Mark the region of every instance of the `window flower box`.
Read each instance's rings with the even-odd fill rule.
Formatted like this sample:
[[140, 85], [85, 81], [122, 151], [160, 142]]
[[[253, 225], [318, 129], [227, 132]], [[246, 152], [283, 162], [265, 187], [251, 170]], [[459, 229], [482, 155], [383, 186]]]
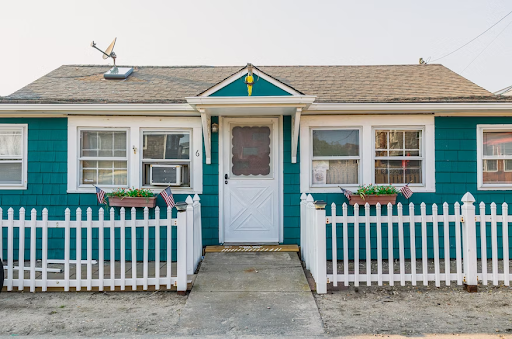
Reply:
[[143, 207], [154, 208], [156, 205], [156, 197], [109, 197], [109, 205], [112, 207]]
[[382, 205], [380, 206], [386, 206], [390, 202], [393, 206], [396, 202], [396, 200], [397, 194], [387, 194], [385, 195], [366, 195], [363, 199], [361, 196], [357, 195], [352, 195], [350, 200], [349, 203], [351, 205], [355, 205], [356, 203], [360, 206], [364, 206], [367, 202], [370, 205], [377, 205], [378, 202]]
[[107, 193], [108, 199], [108, 205], [112, 207], [143, 207], [154, 208], [156, 204], [156, 196], [148, 189], [129, 189], [119, 188], [111, 193]]

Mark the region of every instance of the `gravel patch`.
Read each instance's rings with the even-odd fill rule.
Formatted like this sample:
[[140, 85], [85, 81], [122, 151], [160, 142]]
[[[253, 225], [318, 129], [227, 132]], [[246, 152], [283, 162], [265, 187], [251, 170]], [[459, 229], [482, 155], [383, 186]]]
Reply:
[[176, 328], [180, 313], [186, 302], [186, 296], [180, 296], [175, 292], [125, 292], [105, 293], [101, 292], [31, 293], [25, 293], [10, 292], [0, 294], [0, 336], [40, 335], [45, 336], [83, 336], [88, 337], [148, 334], [156, 335], [172, 333]]
[[512, 288], [505, 286], [487, 287], [479, 286], [479, 293], [470, 293], [463, 291], [461, 286], [454, 286], [437, 288], [431, 284], [427, 286], [398, 286], [391, 287], [365, 286], [355, 287], [351, 286], [345, 289], [341, 286], [339, 291], [331, 291], [327, 294], [322, 295], [314, 294], [323, 321], [326, 332], [329, 336], [383, 335], [422, 336], [428, 334], [453, 334], [462, 338], [466, 334], [482, 333], [507, 336], [512, 334]]

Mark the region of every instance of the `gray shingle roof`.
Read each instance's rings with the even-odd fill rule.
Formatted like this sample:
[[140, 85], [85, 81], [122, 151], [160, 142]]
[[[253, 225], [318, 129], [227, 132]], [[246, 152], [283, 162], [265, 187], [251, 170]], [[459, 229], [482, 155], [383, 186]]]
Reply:
[[[404, 102], [495, 101], [499, 99], [491, 93], [441, 65], [424, 65], [354, 66], [257, 66], [262, 71], [305, 94], [317, 96], [316, 102], [323, 103], [368, 102]], [[104, 80], [103, 75], [111, 66], [85, 65], [64, 65], [8, 96], [0, 99], [4, 103], [22, 102], [27, 103], [185, 103], [185, 97], [196, 96], [243, 68], [239, 66], [216, 66], [136, 67], [132, 75], [126, 80]]]

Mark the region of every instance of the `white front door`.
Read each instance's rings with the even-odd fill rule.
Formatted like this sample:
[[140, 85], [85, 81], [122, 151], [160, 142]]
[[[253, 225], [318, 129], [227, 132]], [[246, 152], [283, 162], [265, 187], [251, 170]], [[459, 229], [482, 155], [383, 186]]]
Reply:
[[239, 118], [225, 118], [222, 130], [222, 152], [223, 170], [220, 174], [222, 178], [222, 199], [224, 238], [224, 243], [274, 243], [279, 242], [280, 219], [279, 202], [279, 177], [278, 118], [270, 118], [247, 119]]

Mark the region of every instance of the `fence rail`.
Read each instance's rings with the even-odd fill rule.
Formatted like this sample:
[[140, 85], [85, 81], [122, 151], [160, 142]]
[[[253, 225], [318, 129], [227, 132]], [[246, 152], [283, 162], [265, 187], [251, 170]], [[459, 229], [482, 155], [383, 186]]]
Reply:
[[[130, 209], [131, 219], [126, 221], [126, 211], [121, 207], [119, 220], [115, 220], [114, 208], [110, 209], [109, 219], [105, 220], [104, 209], [100, 207], [98, 220], [92, 220], [92, 210], [89, 206], [86, 211], [86, 219], [82, 221], [82, 209], [76, 208], [76, 220], [70, 220], [70, 208], [65, 209], [64, 220], [48, 220], [48, 211], [45, 207], [42, 212], [42, 220], [37, 220], [37, 211], [32, 208], [29, 221], [25, 217], [25, 208], [19, 209], [19, 219], [14, 221], [14, 210], [9, 207], [7, 220], [2, 220], [2, 211], [0, 207], [0, 255], [4, 254], [3, 243], [3, 230], [7, 227], [7, 258], [2, 258], [7, 272], [5, 283], [8, 292], [14, 289], [23, 290], [27, 287], [33, 293], [38, 288], [45, 292], [50, 288], [62, 288], [65, 292], [73, 288], [77, 291], [84, 289], [90, 291], [95, 287], [102, 291], [106, 288], [124, 290], [128, 287], [135, 291], [140, 287], [146, 291], [150, 285], [156, 289], [176, 287], [177, 291], [187, 291], [188, 276], [194, 272], [202, 256], [201, 223], [201, 207], [199, 196], [187, 197], [187, 208], [183, 211], [178, 211], [177, 218], [173, 220], [170, 206], [166, 211], [166, 219], [160, 219], [160, 208], [156, 206], [153, 220], [149, 218], [149, 209], [145, 207], [143, 219], [136, 219], [136, 208]], [[48, 234], [51, 229], [64, 229], [64, 260], [57, 260], [48, 257]], [[176, 266], [173, 270], [172, 257], [173, 228], [176, 228]], [[149, 262], [150, 244], [150, 228], [154, 233], [154, 261]], [[71, 229], [75, 229], [75, 259], [71, 261]], [[62, 274], [57, 277], [51, 272], [60, 271], [49, 266], [56, 261], [63, 264]], [[166, 242], [166, 258], [161, 258], [161, 242], [164, 238]], [[137, 252], [141, 248], [143, 253], [142, 265], [137, 263]], [[98, 253], [97, 260], [93, 260], [93, 244]], [[143, 238], [137, 237], [137, 229], [143, 229]], [[109, 249], [104, 249], [108, 237], [110, 242]], [[120, 251], [119, 260], [116, 262], [116, 250]], [[93, 239], [93, 229], [98, 235], [98, 239]], [[40, 245], [36, 236], [41, 233]], [[25, 258], [25, 251], [29, 251], [29, 257]], [[127, 258], [127, 251], [131, 253], [131, 258]], [[87, 235], [82, 239], [83, 229]], [[82, 259], [82, 250], [87, 254]], [[15, 249], [15, 239], [19, 247]], [[15, 267], [15, 257], [19, 258]], [[165, 267], [165, 271], [161, 273], [161, 267]], [[83, 241], [87, 245], [82, 248]], [[15, 229], [18, 235], [16, 240]], [[27, 278], [25, 271], [29, 272]], [[109, 258], [105, 259], [107, 253]]]
[[[337, 206], [333, 203], [331, 207], [331, 215], [327, 217], [325, 209], [315, 204], [312, 196], [303, 194], [301, 198], [301, 253], [307, 267], [311, 272], [317, 284], [317, 293], [326, 293], [328, 283], [332, 282], [335, 287], [341, 281], [346, 287], [352, 282], [356, 287], [362, 282], [369, 286], [375, 283], [381, 287], [385, 282], [392, 286], [398, 281], [402, 286], [409, 282], [414, 285], [421, 281], [425, 285], [432, 281], [439, 287], [443, 281], [448, 287], [453, 280], [459, 285], [466, 284], [474, 287], [480, 281], [486, 286], [490, 280], [495, 286], [502, 282], [508, 287], [510, 283], [509, 228], [512, 221], [508, 213], [508, 204], [502, 203], [502, 215], [497, 215], [497, 207], [495, 203], [490, 204], [491, 215], [486, 215], [486, 206], [483, 202], [479, 205], [480, 215], [475, 215], [474, 197], [469, 192], [462, 198], [463, 206], [458, 203], [453, 204], [453, 214], [449, 213], [450, 204], [444, 203], [440, 209], [435, 203], [431, 205], [431, 214], [427, 214], [427, 205], [421, 202], [419, 215], [415, 215], [415, 205], [412, 203], [407, 206], [397, 204], [395, 212], [391, 204], [383, 207], [378, 204], [375, 208], [375, 215], [370, 215], [371, 210], [368, 204], [364, 206], [354, 205], [353, 215], [349, 215], [347, 203], [342, 205], [341, 215], [337, 215]], [[327, 248], [326, 224], [331, 224], [331, 249]], [[332, 263], [332, 273], [327, 274], [327, 253], [331, 253]], [[491, 253], [487, 253], [487, 239], [491, 241]], [[477, 225], [479, 226], [480, 246], [477, 245]], [[338, 250], [344, 254], [342, 260], [338, 261]], [[349, 249], [353, 249], [353, 261], [349, 257]], [[491, 259], [490, 272], [487, 259]], [[397, 246], [398, 256], [393, 256]], [[408, 215], [404, 215], [404, 209], [408, 209]], [[372, 234], [377, 239], [372, 242]], [[450, 250], [454, 247], [455, 256]], [[406, 249], [410, 258], [406, 258]], [[429, 244], [432, 250], [429, 255]], [[362, 252], [364, 260], [360, 259]], [[387, 260], [383, 257], [387, 254]]]

